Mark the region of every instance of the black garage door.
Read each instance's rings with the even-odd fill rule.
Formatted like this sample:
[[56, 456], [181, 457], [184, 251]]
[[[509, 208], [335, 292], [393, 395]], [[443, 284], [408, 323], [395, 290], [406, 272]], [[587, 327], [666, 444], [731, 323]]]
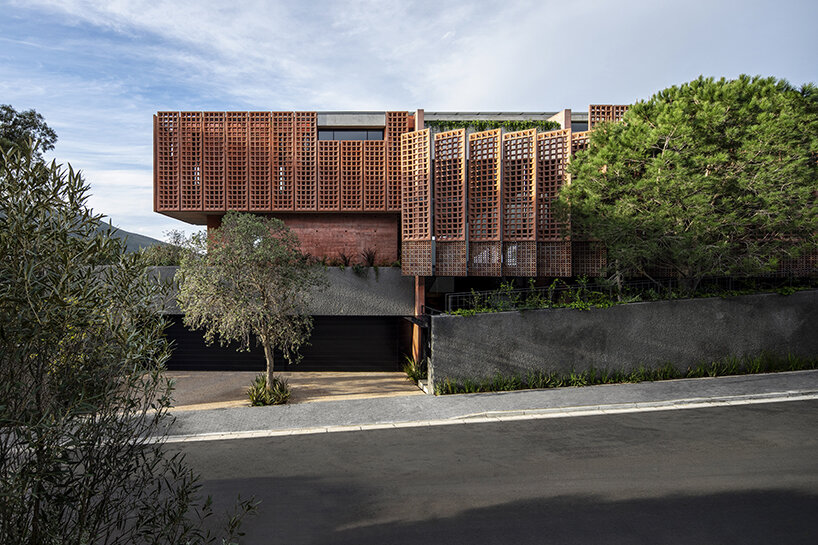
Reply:
[[[411, 324], [402, 317], [316, 316], [309, 346], [302, 349], [303, 358], [299, 364], [289, 366], [280, 354], [276, 355], [275, 370], [280, 371], [395, 371], [401, 368], [404, 354], [410, 353]], [[175, 344], [167, 367], [172, 370], [232, 370], [261, 371], [266, 367], [262, 347], [252, 346], [249, 352], [236, 351], [235, 346], [223, 347], [216, 343], [207, 347], [201, 332], [189, 330], [182, 325], [181, 316], [174, 316], [165, 334]]]

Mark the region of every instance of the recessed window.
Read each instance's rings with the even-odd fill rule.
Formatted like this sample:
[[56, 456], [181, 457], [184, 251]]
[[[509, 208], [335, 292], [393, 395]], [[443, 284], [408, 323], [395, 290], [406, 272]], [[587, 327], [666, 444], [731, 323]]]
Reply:
[[381, 129], [318, 129], [318, 140], [345, 140], [349, 141], [380, 140], [384, 140], [384, 131]]

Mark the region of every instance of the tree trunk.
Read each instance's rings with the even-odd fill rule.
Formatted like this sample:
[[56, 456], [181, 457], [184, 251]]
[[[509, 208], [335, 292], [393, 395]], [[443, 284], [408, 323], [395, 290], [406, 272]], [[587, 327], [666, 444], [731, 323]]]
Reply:
[[265, 340], [261, 343], [263, 344], [266, 362], [266, 381], [267, 389], [270, 390], [272, 389], [273, 381], [274, 359], [274, 352], [273, 348], [270, 343]]

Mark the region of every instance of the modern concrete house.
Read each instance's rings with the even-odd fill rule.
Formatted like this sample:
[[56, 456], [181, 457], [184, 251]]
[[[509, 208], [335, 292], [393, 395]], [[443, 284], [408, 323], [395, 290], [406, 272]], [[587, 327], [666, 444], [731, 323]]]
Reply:
[[[587, 241], [569, 240], [550, 207], [567, 178], [565, 168], [572, 154], [587, 145], [589, 131], [596, 122], [620, 120], [628, 106], [592, 104], [587, 112], [408, 112], [158, 112], [154, 118], [154, 211], [194, 224], [217, 228], [225, 211], [236, 210], [279, 217], [299, 236], [303, 251], [317, 257], [360, 261], [367, 252], [380, 267], [400, 263], [402, 274], [411, 278], [412, 308], [400, 311], [406, 315], [421, 316], [428, 301], [456, 288], [461, 290], [502, 277], [564, 277], [596, 274], [604, 264], [604, 250]], [[384, 342], [385, 336], [408, 337], [409, 320], [384, 328], [386, 317], [373, 318], [379, 311], [358, 308], [355, 318], [348, 314], [318, 317], [313, 343], [335, 343], [336, 348], [352, 339], [350, 350]], [[422, 346], [422, 332], [415, 319], [411, 351], [418, 355]], [[337, 338], [321, 340], [322, 331], [338, 330]], [[405, 342], [392, 343], [399, 351], [410, 352]], [[523, 122], [533, 129], [513, 130]], [[396, 360], [383, 365], [394, 368]]]

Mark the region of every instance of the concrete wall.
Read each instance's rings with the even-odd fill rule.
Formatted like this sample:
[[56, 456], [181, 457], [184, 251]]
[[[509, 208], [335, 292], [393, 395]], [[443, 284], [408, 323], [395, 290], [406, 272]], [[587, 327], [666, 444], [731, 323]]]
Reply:
[[659, 366], [670, 363], [681, 369], [706, 361], [728, 356], [755, 355], [762, 351], [813, 357], [818, 355], [818, 289], [789, 295], [761, 294], [728, 298], [714, 298], [638, 303], [585, 311], [569, 309], [554, 309], [484, 314], [469, 317], [451, 316], [434, 316], [431, 321], [431, 345], [430, 380], [434, 383], [449, 378], [453, 380], [475, 379], [498, 373], [524, 375], [533, 370], [565, 372], [593, 367], [625, 370], [641, 366]]
[[[327, 289], [316, 295], [312, 310], [312, 315], [334, 316], [338, 315], [359, 316], [412, 316], [414, 308], [414, 292], [413, 277], [402, 276], [400, 268], [384, 267], [379, 268], [377, 276], [373, 268], [364, 268], [365, 274], [359, 275], [350, 267], [343, 268], [327, 267], [329, 285]], [[153, 267], [154, 275], [165, 281], [172, 282], [178, 267]], [[175, 292], [160, 304], [167, 314], [182, 314], [175, 301]]]

